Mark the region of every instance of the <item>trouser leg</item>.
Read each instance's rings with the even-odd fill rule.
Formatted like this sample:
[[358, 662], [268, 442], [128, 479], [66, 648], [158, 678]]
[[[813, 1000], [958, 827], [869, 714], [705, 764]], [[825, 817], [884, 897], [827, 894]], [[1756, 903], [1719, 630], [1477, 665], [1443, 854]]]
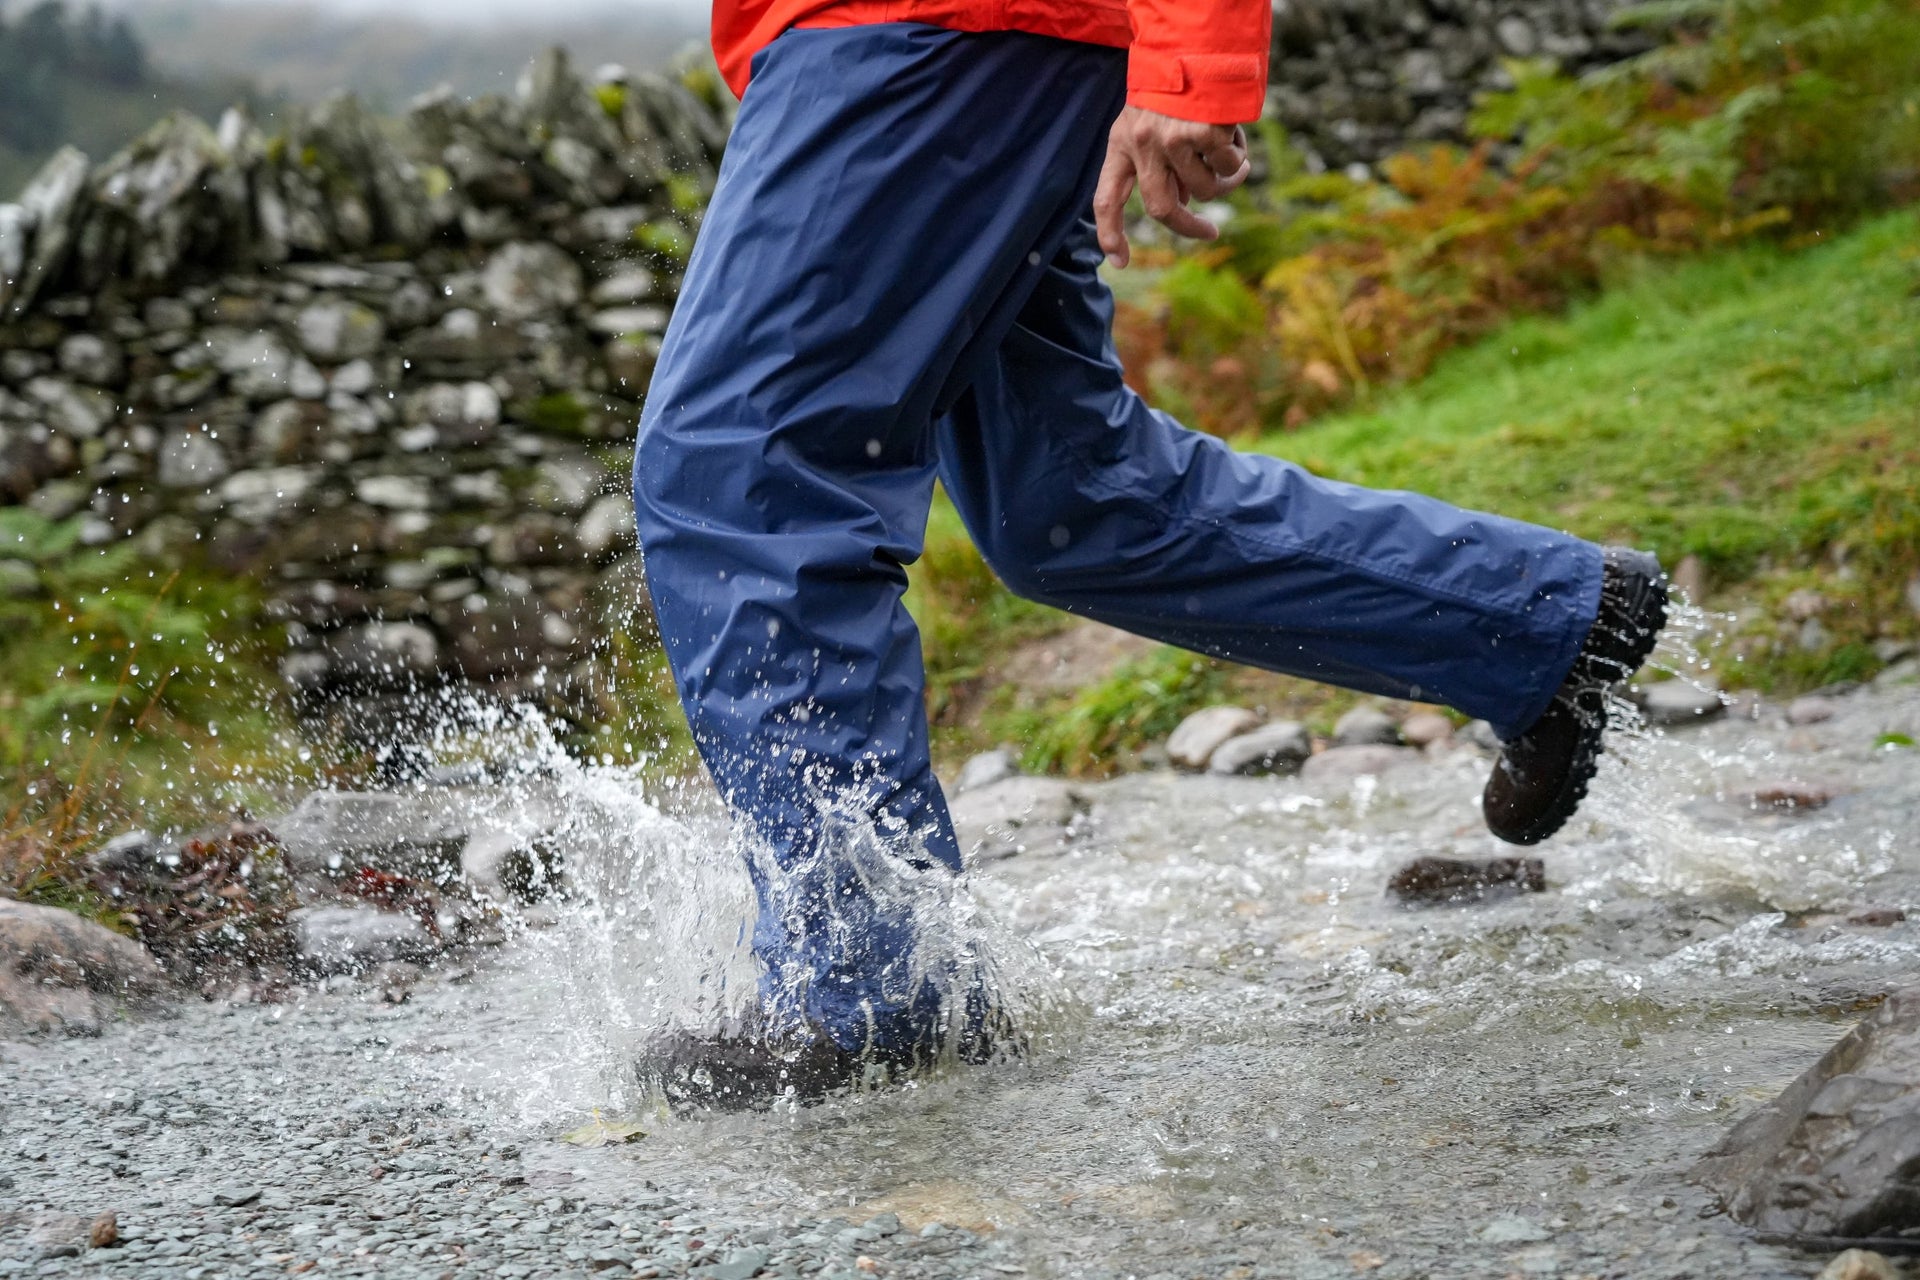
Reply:
[[1150, 409], [1124, 383], [1110, 337], [1112, 300], [1097, 274], [1100, 257], [1090, 226], [1083, 222], [1062, 246], [995, 355], [938, 429], [942, 480], [991, 566], [1014, 590], [1033, 599], [1188, 649], [1359, 690], [1447, 704], [1488, 720], [1503, 738], [1518, 734], [1542, 713], [1570, 667], [1597, 612], [1602, 558], [1595, 545], [1542, 527], [1458, 508], [1418, 494], [1369, 490], [1324, 480], [1281, 458], [1237, 452]]
[[759, 57], [649, 393], [634, 465], [638, 527], [659, 626], [697, 744], [725, 800], [748, 821], [765, 853], [752, 864], [761, 907], [754, 938], [775, 1013], [819, 1024], [847, 1047], [919, 1040], [939, 998], [914, 962], [910, 911], [876, 901], [858, 863], [822, 843], [843, 817], [864, 818], [929, 865], [961, 866], [952, 826], [929, 762], [918, 634], [901, 603], [906, 566], [919, 557], [935, 470], [932, 423], [992, 352], [1084, 206], [1125, 83], [1123, 53], [1014, 33], [970, 35], [906, 24], [787, 32]]

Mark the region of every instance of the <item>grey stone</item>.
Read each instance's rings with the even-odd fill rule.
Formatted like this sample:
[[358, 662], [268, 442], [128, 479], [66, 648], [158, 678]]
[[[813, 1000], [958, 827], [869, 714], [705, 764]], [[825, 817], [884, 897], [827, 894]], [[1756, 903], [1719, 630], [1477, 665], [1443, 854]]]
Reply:
[[361, 304], [331, 297], [300, 310], [295, 322], [295, 328], [302, 350], [320, 364], [339, 364], [372, 356], [380, 351], [386, 339], [386, 324], [380, 314]]
[[417, 623], [370, 621], [348, 628], [328, 644], [331, 676], [370, 686], [394, 685], [406, 686], [433, 674], [439, 665], [439, 643], [432, 630]]
[[1552, 1239], [1552, 1232], [1542, 1225], [1532, 1220], [1518, 1215], [1503, 1215], [1488, 1222], [1475, 1235], [1482, 1243], [1495, 1244], [1537, 1243]]
[[765, 1248], [750, 1248], [733, 1252], [721, 1263], [693, 1269], [689, 1275], [707, 1280], [749, 1280], [767, 1266], [771, 1255]]
[[240, 332], [223, 330], [209, 339], [208, 348], [214, 367], [227, 376], [235, 391], [249, 399], [264, 400], [286, 396], [294, 356], [277, 335], [267, 331]]
[[382, 910], [370, 905], [314, 905], [295, 909], [288, 916], [299, 961], [309, 970], [324, 974], [360, 972], [383, 962], [416, 959], [435, 950], [435, 939], [418, 919], [402, 913]]
[[63, 1031], [69, 1034], [97, 1035], [116, 1010], [150, 1006], [169, 989], [164, 972], [139, 944], [68, 911], [0, 898], [0, 1034]]
[[1014, 753], [1009, 748], [1002, 747], [975, 754], [965, 762], [954, 783], [953, 793], [957, 795], [991, 786], [1021, 773]]
[[1799, 727], [1831, 720], [1838, 712], [1839, 706], [1833, 699], [1814, 695], [1808, 695], [1793, 700], [1785, 710], [1788, 723]]
[[70, 335], [62, 340], [58, 349], [57, 364], [63, 373], [81, 382], [103, 387], [115, 385], [125, 369], [122, 353], [116, 345], [96, 334], [82, 333]]
[[535, 319], [557, 315], [578, 304], [583, 294], [582, 271], [575, 260], [555, 245], [538, 242], [513, 242], [502, 246], [490, 259], [483, 273], [483, 291], [487, 303], [498, 315], [511, 320]]
[[1725, 710], [1725, 701], [1717, 691], [1700, 687], [1684, 679], [1674, 679], [1646, 686], [1641, 691], [1640, 704], [1650, 724], [1663, 727], [1679, 727], [1706, 722], [1719, 717]]
[[1250, 709], [1221, 705], [1204, 708], [1188, 715], [1167, 739], [1166, 748], [1170, 762], [1180, 768], [1197, 771], [1205, 769], [1214, 751], [1228, 739], [1246, 733], [1259, 726], [1261, 718]]
[[18, 275], [0, 282], [0, 312], [10, 306], [18, 309], [33, 301], [46, 286], [61, 274], [74, 239], [75, 215], [87, 182], [89, 168], [86, 156], [72, 146], [64, 146], [47, 161], [20, 194], [17, 207], [24, 212], [9, 219], [17, 228], [30, 223], [33, 228], [32, 239], [9, 252], [23, 259]]
[[363, 502], [371, 506], [400, 511], [422, 511], [430, 509], [433, 505], [430, 491], [424, 480], [415, 477], [396, 475], [371, 475], [355, 481], [355, 495]]
[[171, 434], [162, 444], [157, 458], [156, 477], [161, 485], [171, 488], [209, 489], [217, 482], [228, 476], [232, 468], [224, 449], [204, 431], [195, 429]]
[[1338, 747], [1373, 745], [1397, 745], [1402, 741], [1399, 729], [1392, 719], [1377, 707], [1363, 704], [1351, 709], [1339, 718], [1334, 727], [1333, 744]]
[[75, 438], [90, 439], [98, 436], [113, 417], [115, 404], [105, 392], [92, 388], [80, 388], [53, 377], [35, 377], [25, 385], [26, 394], [44, 409], [49, 425]]
[[623, 267], [607, 278], [596, 283], [590, 292], [590, 300], [594, 305], [604, 307], [617, 307], [649, 300], [658, 286], [654, 273], [643, 267]]
[[1508, 55], [1518, 58], [1532, 57], [1539, 49], [1539, 35], [1528, 21], [1515, 15], [1508, 15], [1497, 21], [1495, 31], [1501, 47]]
[[538, 465], [532, 495], [536, 502], [550, 509], [565, 512], [580, 511], [603, 487], [608, 479], [604, 467], [592, 458], [578, 455], [568, 455], [545, 460]]
[[98, 849], [87, 855], [86, 862], [90, 869], [122, 876], [138, 875], [153, 869], [157, 860], [169, 847], [154, 833], [143, 830], [132, 830], [111, 838]]
[[955, 796], [950, 806], [962, 849], [974, 860], [992, 860], [1030, 853], [1053, 853], [1061, 850], [1069, 837], [1071, 824], [1087, 808], [1084, 800], [1071, 784], [1055, 778], [1017, 776]]
[[1374, 744], [1331, 748], [1308, 759], [1301, 768], [1301, 777], [1309, 782], [1350, 781], [1358, 777], [1375, 775], [1422, 762], [1421, 753], [1414, 748]]
[[1447, 717], [1436, 712], [1423, 711], [1411, 714], [1399, 726], [1400, 734], [1408, 744], [1418, 747], [1425, 747], [1448, 742], [1454, 735], [1453, 724]]
[[329, 384], [331, 390], [355, 396], [361, 396], [372, 390], [376, 384], [376, 376], [372, 364], [364, 358], [347, 362], [333, 372]]
[[1218, 746], [1209, 757], [1208, 772], [1221, 775], [1253, 775], [1296, 773], [1312, 753], [1311, 739], [1304, 726], [1294, 722], [1281, 721], [1267, 724], [1246, 734], [1236, 735]]
[[668, 314], [666, 308], [657, 306], [626, 306], [595, 312], [587, 321], [589, 330], [603, 336], [616, 337], [634, 334], [660, 335], [664, 333], [667, 326]]
[[1758, 1231], [1788, 1237], [1833, 1241], [1898, 1236], [1911, 1225], [1915, 1193], [1910, 1172], [1920, 1160], [1920, 989], [1907, 989], [1890, 996], [1774, 1100], [1742, 1121], [1696, 1166], [1695, 1176], [1714, 1190], [1731, 1216]]
[[219, 495], [228, 512], [244, 522], [270, 519], [297, 506], [314, 484], [314, 473], [301, 467], [276, 467], [238, 472], [228, 477], [220, 486]]
[[290, 869], [303, 873], [350, 871], [364, 865], [395, 872], [437, 874], [457, 861], [458, 847], [466, 841], [472, 828], [471, 815], [462, 813], [457, 792], [438, 793], [433, 799], [384, 793], [325, 791], [311, 793], [287, 814], [269, 823]]
[[324, 400], [330, 389], [330, 385], [325, 375], [307, 359], [299, 357], [292, 362], [288, 377], [288, 394], [301, 400], [311, 401]]
[[618, 551], [631, 549], [635, 542], [635, 515], [632, 497], [622, 494], [608, 494], [595, 499], [580, 518], [575, 530], [575, 539], [588, 554], [597, 558]]

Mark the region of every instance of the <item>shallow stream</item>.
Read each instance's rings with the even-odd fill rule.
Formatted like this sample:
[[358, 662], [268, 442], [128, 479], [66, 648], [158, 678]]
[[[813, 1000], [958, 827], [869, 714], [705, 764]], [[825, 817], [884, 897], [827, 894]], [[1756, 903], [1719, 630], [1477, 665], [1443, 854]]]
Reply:
[[[0, 1143], [60, 1142], [63, 1099], [169, 1098], [136, 1114], [179, 1115], [174, 1083], [190, 1071], [200, 1122], [141, 1183], [149, 1215], [197, 1203], [251, 1160], [272, 1166], [276, 1137], [362, 1106], [379, 1114], [377, 1140], [409, 1128], [449, 1135], [448, 1173], [399, 1201], [412, 1222], [460, 1211], [462, 1161], [514, 1159], [529, 1188], [563, 1188], [568, 1207], [632, 1208], [664, 1193], [711, 1221], [766, 1225], [897, 1213], [904, 1238], [931, 1221], [961, 1226], [999, 1244], [995, 1253], [893, 1264], [871, 1243], [880, 1274], [1075, 1276], [1810, 1276], [1823, 1259], [1753, 1243], [1687, 1182], [1687, 1169], [1736, 1119], [1786, 1085], [1879, 995], [1920, 975], [1920, 921], [1849, 923], [1861, 908], [1920, 908], [1920, 754], [1875, 740], [1920, 729], [1920, 686], [1850, 694], [1830, 721], [1791, 728], [1778, 713], [1623, 740], [1575, 827], [1543, 848], [1548, 890], [1460, 905], [1406, 907], [1382, 892], [1391, 872], [1411, 858], [1503, 856], [1476, 814], [1487, 757], [1468, 749], [1379, 776], [1335, 783], [1136, 774], [1081, 789], [1087, 810], [1061, 848], [985, 864], [972, 890], [998, 928], [1037, 947], [1011, 969], [1056, 1047], [1036, 1064], [960, 1070], [901, 1092], [846, 1098], [807, 1111], [697, 1121], [664, 1118], [629, 1086], [632, 1045], [658, 1011], [723, 1003], [751, 977], [721, 962], [746, 901], [719, 822], [612, 773], [576, 775], [572, 857], [588, 893], [464, 972], [437, 975], [397, 1007], [347, 989], [278, 1008], [198, 1006], [159, 1028], [3, 1051], [17, 1108]], [[586, 1150], [559, 1140], [591, 1116], [640, 1122], [644, 1139]], [[1785, 782], [1832, 793], [1824, 807], [1778, 810], [1750, 797]], [[538, 1242], [499, 1272], [482, 1249], [457, 1274], [544, 1274]], [[347, 1165], [322, 1203], [344, 1221], [363, 1201]], [[252, 1230], [296, 1232], [307, 1192], [291, 1194]], [[62, 1176], [78, 1188], [120, 1187], [77, 1156]], [[297, 1185], [328, 1187], [324, 1166]]]

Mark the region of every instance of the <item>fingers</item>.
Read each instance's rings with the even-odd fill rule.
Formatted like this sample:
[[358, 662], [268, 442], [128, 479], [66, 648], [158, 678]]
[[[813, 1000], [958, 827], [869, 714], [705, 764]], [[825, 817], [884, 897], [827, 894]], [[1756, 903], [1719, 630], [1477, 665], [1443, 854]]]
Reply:
[[1208, 168], [1219, 179], [1219, 195], [1243, 184], [1250, 172], [1250, 161], [1246, 136], [1243, 128], [1236, 126], [1228, 136], [1212, 136], [1202, 145], [1201, 157]]
[[1189, 190], [1164, 153], [1158, 157], [1143, 157], [1144, 163], [1138, 175], [1143, 206], [1149, 215], [1177, 234], [1191, 238], [1207, 240], [1217, 239], [1219, 233], [1216, 226], [1187, 207]]
[[1136, 185], [1136, 173], [1132, 157], [1116, 141], [1111, 143], [1097, 185], [1094, 204], [1098, 243], [1115, 268], [1125, 268], [1130, 260], [1130, 248], [1124, 229], [1125, 206]]

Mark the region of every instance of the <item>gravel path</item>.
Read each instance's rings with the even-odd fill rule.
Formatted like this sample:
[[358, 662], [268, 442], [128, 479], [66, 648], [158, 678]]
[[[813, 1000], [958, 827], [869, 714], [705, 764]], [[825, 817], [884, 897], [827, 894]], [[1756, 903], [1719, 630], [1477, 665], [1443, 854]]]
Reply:
[[[751, 1216], [723, 1215], [649, 1183], [602, 1177], [584, 1191], [574, 1173], [529, 1165], [518, 1146], [497, 1140], [446, 1105], [423, 1100], [408, 1088], [391, 1039], [408, 1035], [409, 1014], [353, 991], [280, 1007], [191, 1008], [180, 1018], [112, 1031], [96, 1041], [0, 1044], [0, 1274], [206, 1277], [305, 1273], [391, 1277], [668, 1276], [745, 1280], [751, 1276], [958, 1276], [1008, 1270], [1006, 1244], [933, 1225], [911, 1233], [887, 1216], [865, 1223], [781, 1214], [777, 1205]], [[78, 1252], [88, 1224], [105, 1212], [117, 1215], [118, 1247]], [[570, 1161], [605, 1170], [617, 1153], [560, 1147]], [[47, 1230], [46, 1214], [78, 1217], [63, 1235]]]

